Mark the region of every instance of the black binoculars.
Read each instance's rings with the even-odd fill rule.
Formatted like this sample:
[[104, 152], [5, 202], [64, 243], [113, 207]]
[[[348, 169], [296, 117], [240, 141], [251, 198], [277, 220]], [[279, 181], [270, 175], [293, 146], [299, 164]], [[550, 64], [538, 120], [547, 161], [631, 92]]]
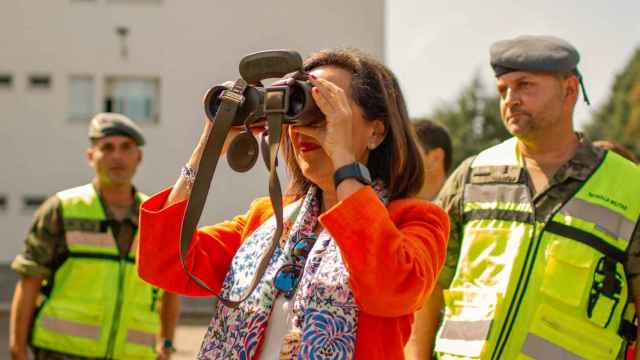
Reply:
[[[199, 168], [190, 193], [181, 229], [180, 255], [183, 268], [190, 278], [200, 286], [213, 292], [208, 285], [190, 272], [185, 265], [185, 255], [199, 221], [223, 146], [229, 131], [233, 128], [240, 130], [229, 144], [227, 151], [227, 160], [232, 169], [239, 172], [247, 171], [252, 168], [260, 152], [269, 172], [269, 194], [276, 221], [276, 228], [269, 247], [263, 255], [258, 266], [256, 276], [239, 299], [227, 299], [219, 296], [219, 301], [229, 307], [236, 307], [252, 293], [262, 276], [283, 232], [283, 198], [277, 171], [277, 156], [283, 133], [282, 125], [287, 124], [312, 125], [319, 124], [326, 119], [313, 100], [311, 93], [312, 86], [308, 80], [308, 75], [304, 72], [302, 58], [297, 52], [284, 50], [271, 50], [244, 56], [239, 65], [241, 78], [232, 83], [215, 86], [207, 91], [204, 100], [204, 108], [207, 118], [214, 123], [202, 154]], [[265, 127], [260, 136], [260, 145], [250, 130], [253, 127]], [[269, 86], [264, 86], [261, 81], [275, 78], [280, 79]]]
[[[243, 94], [243, 100], [237, 111], [232, 123], [232, 127], [250, 128], [264, 125], [265, 119], [269, 112], [278, 112], [283, 114], [281, 123], [307, 125], [323, 121], [325, 117], [317, 107], [311, 95], [312, 86], [308, 81], [308, 76], [302, 69], [302, 59], [297, 52], [284, 50], [260, 52], [248, 55], [243, 58], [239, 65], [240, 74], [248, 84]], [[209, 120], [213, 121], [221, 102], [221, 97], [225, 91], [230, 89], [230, 86], [218, 85], [209, 89], [204, 98], [204, 110]], [[282, 92], [284, 101], [274, 107], [268, 105], [267, 99], [270, 92]], [[280, 78], [270, 86], [264, 86], [261, 81], [271, 78]]]

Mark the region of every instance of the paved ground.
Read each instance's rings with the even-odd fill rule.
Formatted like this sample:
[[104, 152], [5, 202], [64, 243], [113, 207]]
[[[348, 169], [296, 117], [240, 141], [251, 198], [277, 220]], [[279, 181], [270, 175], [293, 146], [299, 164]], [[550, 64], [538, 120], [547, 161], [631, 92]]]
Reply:
[[177, 351], [175, 355], [172, 359], [179, 360], [190, 360], [194, 359], [199, 349], [202, 338], [207, 328], [210, 318], [210, 316], [200, 316], [198, 317], [192, 317], [182, 320], [177, 330], [176, 339], [176, 345]]
[[[190, 360], [194, 359], [200, 346], [200, 342], [206, 330], [214, 306], [212, 298], [192, 298], [182, 297], [182, 304], [183, 315], [177, 330], [175, 345], [178, 351], [172, 359], [177, 360]], [[14, 272], [10, 270], [7, 264], [0, 264], [0, 360], [9, 359], [8, 350], [8, 331], [9, 327], [8, 318], [8, 313], [12, 296], [18, 276]]]

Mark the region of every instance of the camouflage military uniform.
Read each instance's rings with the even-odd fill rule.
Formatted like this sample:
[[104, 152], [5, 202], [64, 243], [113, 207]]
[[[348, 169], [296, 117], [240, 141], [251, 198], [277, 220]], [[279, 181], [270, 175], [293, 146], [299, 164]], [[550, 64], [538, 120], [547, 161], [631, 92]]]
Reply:
[[[572, 159], [563, 165], [557, 170], [546, 189], [536, 194], [533, 199], [535, 210], [536, 220], [545, 219], [561, 205], [567, 201], [587, 179], [601, 161], [605, 153], [602, 149], [593, 146], [586, 136], [578, 134], [581, 141]], [[448, 180], [438, 196], [437, 201], [449, 215], [451, 226], [447, 257], [444, 267], [439, 276], [438, 283], [445, 289], [449, 287], [455, 273], [461, 246], [463, 226], [462, 216], [464, 185], [473, 157], [465, 160], [455, 171]], [[627, 251], [627, 261], [625, 269], [633, 296], [640, 296], [640, 243], [640, 231], [637, 226]], [[529, 188], [533, 189], [530, 183]]]
[[[26, 239], [24, 251], [15, 258], [11, 265], [12, 269], [23, 276], [40, 276], [46, 279], [52, 278], [55, 272], [67, 258], [69, 251], [65, 239], [65, 232], [62, 217], [61, 200], [56, 196], [52, 196], [36, 211], [33, 222]], [[104, 206], [105, 202], [99, 197], [105, 211], [106, 218], [116, 240], [121, 256], [126, 256], [134, 239], [134, 235], [138, 225], [138, 214], [139, 204], [136, 200], [122, 220], [117, 220], [112, 212]], [[36, 360], [77, 360], [86, 358], [63, 354], [41, 349], [34, 349]]]

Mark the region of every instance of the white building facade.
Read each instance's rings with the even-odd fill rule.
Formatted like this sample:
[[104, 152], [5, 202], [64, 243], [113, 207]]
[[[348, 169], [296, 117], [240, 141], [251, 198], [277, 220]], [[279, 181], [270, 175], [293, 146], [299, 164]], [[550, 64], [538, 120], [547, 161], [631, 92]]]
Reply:
[[[0, 165], [0, 264], [8, 264], [21, 249], [34, 212], [42, 200], [60, 190], [89, 182], [93, 173], [85, 158], [88, 121], [93, 113], [108, 110], [128, 113], [142, 128], [147, 141], [144, 151], [144, 159], [134, 182], [142, 192], [154, 193], [172, 184], [192, 150], [203, 126], [202, 96], [209, 87], [238, 77], [237, 64], [242, 55], [262, 50], [287, 48], [297, 50], [304, 56], [315, 50], [331, 47], [352, 47], [361, 49], [382, 60], [384, 49], [384, 0], [367, 0], [304, 2], [288, 0], [264, 1], [68, 0], [49, 1], [21, 0], [4, 2], [0, 10]], [[210, 225], [245, 211], [253, 197], [267, 195], [267, 172], [259, 161], [248, 174], [233, 173], [222, 158], [202, 221]]]

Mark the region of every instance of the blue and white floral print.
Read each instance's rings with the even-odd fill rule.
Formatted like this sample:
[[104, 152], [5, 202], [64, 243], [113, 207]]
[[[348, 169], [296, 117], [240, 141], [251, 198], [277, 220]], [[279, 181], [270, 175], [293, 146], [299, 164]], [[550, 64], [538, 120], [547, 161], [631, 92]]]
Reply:
[[[348, 282], [349, 276], [336, 243], [326, 231], [320, 234], [310, 253], [293, 301], [293, 328], [286, 339], [281, 358], [286, 359], [351, 359], [354, 355], [358, 309]], [[277, 247], [264, 274], [250, 297], [235, 308], [229, 308], [220, 303], [203, 340], [198, 359], [256, 359], [258, 349], [264, 338], [273, 302], [280, 292], [272, 285], [276, 271], [291, 261], [289, 254], [298, 234], [310, 234], [317, 224], [320, 208], [319, 191], [313, 186], [304, 198], [285, 207], [284, 212], [285, 223], [281, 247]], [[231, 300], [239, 299], [251, 282], [263, 253], [268, 247], [276, 227], [273, 217], [257, 228], [243, 243], [234, 257], [224, 282], [220, 295]], [[383, 202], [387, 203], [388, 197], [380, 181], [375, 183], [374, 188]]]

